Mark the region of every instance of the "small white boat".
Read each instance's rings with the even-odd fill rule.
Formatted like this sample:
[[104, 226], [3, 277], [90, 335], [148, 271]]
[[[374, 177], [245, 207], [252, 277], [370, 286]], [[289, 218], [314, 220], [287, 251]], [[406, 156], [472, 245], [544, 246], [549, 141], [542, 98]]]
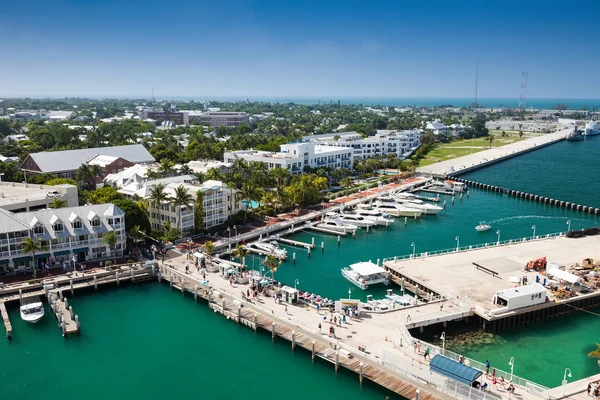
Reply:
[[36, 298], [25, 299], [20, 308], [20, 312], [22, 320], [29, 323], [36, 323], [43, 317], [45, 312], [43, 304], [40, 299], [36, 297]]
[[339, 214], [339, 218], [342, 222], [351, 224], [363, 228], [376, 226], [376, 222], [372, 220], [357, 214], [347, 213]]
[[422, 210], [425, 214], [429, 215], [433, 215], [437, 214], [443, 210], [443, 208], [439, 206], [432, 204], [425, 203], [421, 200], [414, 198], [414, 196], [406, 196], [409, 194], [402, 193], [398, 193], [395, 198], [399, 203], [411, 208]]
[[345, 223], [339, 218], [325, 218], [323, 221], [316, 224], [316, 227], [326, 229], [331, 231], [347, 233], [352, 233], [358, 229], [358, 226], [349, 223]]
[[388, 226], [394, 223], [395, 219], [390, 215], [377, 210], [371, 207], [362, 205], [357, 207], [354, 213], [374, 222], [378, 225], [384, 226]]
[[481, 232], [483, 232], [491, 229], [491, 224], [484, 222], [480, 222], [480, 224], [479, 225], [475, 227], [476, 231]]
[[397, 217], [420, 217], [424, 211], [402, 205], [396, 202], [382, 202], [378, 201], [374, 203], [375, 209], [381, 212]]
[[264, 242], [255, 242], [248, 245], [249, 250], [258, 250], [257, 253], [264, 255], [274, 255], [276, 258], [284, 260], [287, 259], [287, 250], [285, 249], [279, 248], [277, 244], [270, 243]]
[[390, 300], [399, 305], [404, 306], [409, 306], [414, 304], [414, 298], [408, 295], [400, 295], [394, 294], [392, 290], [388, 288], [386, 296], [385, 297]]
[[343, 276], [361, 289], [366, 290], [372, 285], [382, 283], [388, 286], [389, 282], [389, 273], [384, 269], [378, 266], [369, 260], [368, 262], [361, 262], [352, 264], [348, 267], [341, 270]]

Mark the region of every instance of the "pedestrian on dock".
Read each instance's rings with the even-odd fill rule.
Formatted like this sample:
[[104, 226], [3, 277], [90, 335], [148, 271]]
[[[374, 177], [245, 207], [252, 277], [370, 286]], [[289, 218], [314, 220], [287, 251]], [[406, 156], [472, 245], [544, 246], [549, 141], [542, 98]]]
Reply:
[[444, 311], [443, 310], [443, 304], [440, 304], [440, 312]]
[[333, 318], [334, 324], [335, 325], [337, 325], [337, 317], [335, 317]]
[[286, 304], [285, 306], [285, 312], [287, 315], [288, 312], [288, 308]]
[[327, 318], [327, 314], [326, 311], [323, 317], [323, 321], [326, 322]]
[[489, 361], [490, 360], [486, 360], [485, 364], [486, 370], [486, 378], [488, 377], [489, 371], [491, 365]]
[[421, 344], [420, 341], [417, 341], [417, 353], [420, 353]]
[[492, 379], [494, 380], [496, 377], [496, 372], [495, 368], [493, 369], [492, 370]]
[[459, 355], [458, 362], [462, 364], [463, 364], [464, 360], [463, 356], [461, 355], [463, 354]]
[[316, 306], [317, 313], [320, 314], [320, 306], [318, 303]]
[[[320, 322], [318, 323], [319, 333], [321, 333], [322, 326]], [[588, 392], [589, 394], [589, 389]]]
[[427, 347], [424, 353], [424, 360], [428, 360], [427, 359], [429, 356], [430, 352], [430, 348], [428, 347]]

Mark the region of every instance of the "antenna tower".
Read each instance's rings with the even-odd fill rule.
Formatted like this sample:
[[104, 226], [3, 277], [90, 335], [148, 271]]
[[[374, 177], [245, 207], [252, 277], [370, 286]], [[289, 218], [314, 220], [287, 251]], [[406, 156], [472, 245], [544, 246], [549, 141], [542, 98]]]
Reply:
[[476, 70], [475, 85], [474, 96], [474, 100], [472, 104], [472, 108], [477, 108], [479, 107], [478, 102], [478, 60], [477, 63]]
[[525, 108], [525, 103], [527, 84], [528, 76], [528, 72], [522, 72], [520, 87], [520, 95], [519, 106], [520, 110]]
[[154, 88], [152, 88], [152, 102], [154, 105], [155, 101]]

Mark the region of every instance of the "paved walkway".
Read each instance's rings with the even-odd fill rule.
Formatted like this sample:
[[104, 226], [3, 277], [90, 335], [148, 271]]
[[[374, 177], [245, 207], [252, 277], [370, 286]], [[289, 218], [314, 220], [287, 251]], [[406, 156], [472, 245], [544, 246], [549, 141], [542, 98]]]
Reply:
[[523, 140], [518, 142], [486, 150], [472, 154], [418, 168], [418, 173], [436, 176], [443, 176], [461, 171], [466, 170], [478, 165], [488, 164], [500, 159], [536, 148], [561, 139], [571, 132], [573, 128], [569, 127], [556, 132]]

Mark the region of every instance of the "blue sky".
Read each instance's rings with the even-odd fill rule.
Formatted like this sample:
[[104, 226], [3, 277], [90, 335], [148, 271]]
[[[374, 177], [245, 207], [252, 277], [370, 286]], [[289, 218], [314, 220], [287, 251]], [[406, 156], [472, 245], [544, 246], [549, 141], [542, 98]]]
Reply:
[[527, 96], [531, 98], [595, 98], [600, 92], [600, 46], [598, 40], [600, 2], [509, 1], [356, 1], [352, 0], [304, 1], [201, 1], [30, 0], [3, 3], [0, 13], [0, 36], [3, 40], [0, 62], [0, 96], [28, 95], [37, 96], [80, 95], [109, 96], [150, 96], [154, 87], [157, 97], [178, 96], [300, 97], [307, 96], [354, 97], [473, 97], [475, 66], [479, 59], [479, 97], [519, 97], [521, 72], [529, 71]]

